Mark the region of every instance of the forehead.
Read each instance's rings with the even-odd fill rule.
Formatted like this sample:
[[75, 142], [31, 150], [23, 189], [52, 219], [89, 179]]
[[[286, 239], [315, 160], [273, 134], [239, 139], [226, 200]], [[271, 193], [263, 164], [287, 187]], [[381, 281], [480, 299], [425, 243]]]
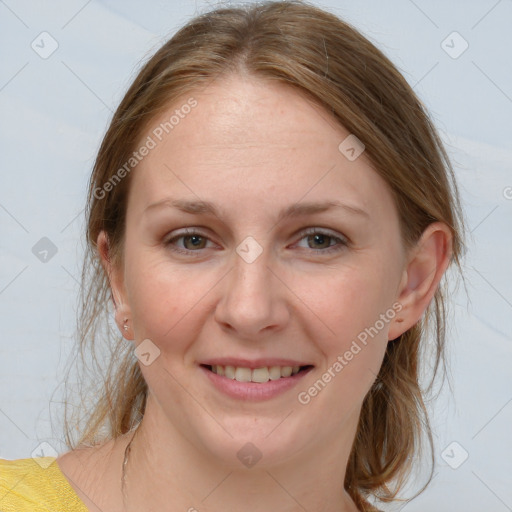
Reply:
[[382, 179], [374, 170], [363, 152], [359, 158], [351, 161], [340, 151], [339, 145], [351, 134], [331, 117], [328, 112], [310, 100], [305, 95], [285, 84], [246, 77], [235, 76], [212, 83], [204, 89], [179, 98], [163, 113], [154, 119], [141, 138], [141, 144], [151, 139], [152, 148], [137, 165], [132, 177], [129, 208], [140, 213], [150, 204], [169, 195], [203, 200], [241, 207], [279, 208], [304, 197], [310, 200], [339, 198], [377, 212], [390, 206], [391, 197]]

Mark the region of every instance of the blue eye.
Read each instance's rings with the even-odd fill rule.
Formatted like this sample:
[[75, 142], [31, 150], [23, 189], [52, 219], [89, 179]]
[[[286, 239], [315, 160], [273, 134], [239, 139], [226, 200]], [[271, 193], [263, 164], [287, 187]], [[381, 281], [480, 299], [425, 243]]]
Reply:
[[[192, 229], [187, 230], [165, 241], [164, 245], [175, 252], [192, 256], [195, 252], [194, 256], [200, 256], [200, 249], [208, 248], [204, 245], [211, 240], [200, 232]], [[308, 246], [310, 241], [323, 245], [327, 242], [327, 247], [313, 248], [309, 247], [312, 251], [323, 254], [335, 252], [342, 250], [348, 246], [348, 241], [343, 237], [336, 236], [326, 231], [314, 228], [310, 228], [309, 230], [302, 232], [300, 240], [307, 239]], [[183, 239], [184, 248], [177, 246], [177, 241]]]

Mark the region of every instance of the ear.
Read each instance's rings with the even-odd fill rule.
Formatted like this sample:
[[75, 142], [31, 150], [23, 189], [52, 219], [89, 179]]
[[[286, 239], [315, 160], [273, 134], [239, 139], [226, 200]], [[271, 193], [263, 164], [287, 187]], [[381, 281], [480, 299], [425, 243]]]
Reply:
[[403, 306], [391, 323], [388, 335], [388, 340], [394, 340], [418, 322], [430, 303], [437, 289], [443, 275], [450, 263], [452, 255], [452, 232], [446, 224], [441, 222], [434, 222], [427, 227], [415, 247], [411, 250], [399, 287], [397, 301]]
[[[104, 269], [108, 276], [111, 292], [111, 296], [115, 309], [115, 317], [116, 323], [123, 337], [128, 340], [134, 340], [130, 308], [125, 299], [124, 282], [124, 277], [122, 269], [114, 265], [111, 258], [108, 235], [103, 230], [98, 234], [97, 247], [101, 262]], [[129, 327], [126, 330], [125, 326]]]

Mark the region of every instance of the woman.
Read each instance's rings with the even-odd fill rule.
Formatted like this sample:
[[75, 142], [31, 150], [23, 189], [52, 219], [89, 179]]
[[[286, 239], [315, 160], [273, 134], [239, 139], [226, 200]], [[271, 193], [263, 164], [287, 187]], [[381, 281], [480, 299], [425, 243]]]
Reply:
[[106, 334], [99, 329], [111, 297], [119, 338], [109, 359], [96, 361], [107, 373], [86, 423], [75, 442], [70, 424], [66, 435], [70, 451], [56, 458], [1, 461], [2, 510], [132, 511], [136, 510], [373, 511], [375, 500], [393, 501], [409, 473], [425, 422], [427, 438], [432, 439], [418, 378], [423, 360], [421, 351], [433, 333], [436, 368], [443, 355], [445, 311], [441, 280], [451, 262], [461, 267], [463, 228], [456, 184], [445, 151], [423, 106], [399, 72], [377, 48], [338, 17], [302, 2], [269, 2], [242, 8], [221, 8], [193, 19], [145, 64], [115, 113], [96, 160], [89, 187], [87, 235], [89, 250], [84, 269], [81, 348], [93, 354]]

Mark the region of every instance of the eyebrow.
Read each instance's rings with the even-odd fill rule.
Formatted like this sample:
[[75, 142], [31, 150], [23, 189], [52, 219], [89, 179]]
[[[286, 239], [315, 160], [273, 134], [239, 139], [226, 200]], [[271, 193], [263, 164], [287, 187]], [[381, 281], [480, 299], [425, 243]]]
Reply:
[[[345, 210], [349, 213], [370, 218], [368, 212], [354, 205], [347, 204], [337, 201], [325, 201], [323, 202], [305, 202], [293, 204], [281, 210], [278, 215], [277, 222], [289, 216], [294, 217], [320, 213], [337, 208]], [[165, 207], [175, 208], [185, 213], [199, 215], [213, 215], [221, 218], [220, 210], [212, 202], [199, 200], [195, 201], [181, 199], [165, 198], [146, 207], [143, 213], [145, 214], [151, 211]]]

